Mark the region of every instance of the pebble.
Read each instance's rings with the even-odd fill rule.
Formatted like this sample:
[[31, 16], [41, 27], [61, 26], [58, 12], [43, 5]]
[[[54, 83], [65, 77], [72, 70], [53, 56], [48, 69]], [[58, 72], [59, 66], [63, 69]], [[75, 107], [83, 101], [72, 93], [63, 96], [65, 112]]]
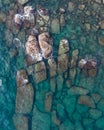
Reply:
[[83, 95], [78, 98], [78, 103], [92, 108], [95, 108], [95, 104], [93, 100], [90, 96], [85, 95], [84, 97]]

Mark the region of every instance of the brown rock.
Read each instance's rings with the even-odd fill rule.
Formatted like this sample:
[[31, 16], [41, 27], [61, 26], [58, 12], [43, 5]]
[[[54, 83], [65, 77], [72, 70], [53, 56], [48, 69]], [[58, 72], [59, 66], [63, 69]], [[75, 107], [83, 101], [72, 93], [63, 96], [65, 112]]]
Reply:
[[45, 99], [45, 110], [46, 112], [50, 112], [51, 111], [52, 103], [52, 97], [53, 99], [52, 94], [53, 93], [49, 92], [47, 94], [46, 92]]
[[92, 98], [91, 97], [86, 95], [87, 96], [80, 96], [78, 99], [78, 103], [92, 108], [95, 108], [95, 104]]
[[69, 59], [68, 54], [63, 54], [59, 56], [58, 57], [58, 73], [62, 73], [66, 71], [68, 68], [68, 61]]
[[17, 88], [16, 103], [16, 108], [15, 109], [16, 113], [20, 113], [27, 114], [31, 112], [33, 103], [34, 93], [33, 86], [31, 84], [27, 84], [25, 87], [21, 87]]
[[16, 80], [17, 84], [17, 87], [22, 87], [26, 85], [29, 81], [28, 82], [28, 77], [26, 72], [27, 71], [23, 69], [18, 71], [17, 72]]
[[35, 65], [35, 73], [39, 72], [43, 70], [46, 70], [45, 63], [42, 61], [36, 64]]
[[57, 67], [56, 62], [54, 59], [49, 59], [48, 62], [49, 67], [50, 77], [51, 77], [55, 76], [57, 72], [55, 71], [57, 71]]
[[48, 32], [43, 32], [45, 33], [40, 34], [38, 38], [39, 38], [39, 44], [42, 51], [42, 54], [45, 59], [49, 58], [50, 57], [52, 53], [52, 49], [51, 40]]
[[15, 114], [13, 117], [14, 125], [16, 130], [28, 130], [28, 126], [29, 128], [28, 123], [28, 118], [27, 117], [23, 115]]
[[104, 37], [99, 37], [98, 40], [99, 44], [103, 46], [104, 46]]

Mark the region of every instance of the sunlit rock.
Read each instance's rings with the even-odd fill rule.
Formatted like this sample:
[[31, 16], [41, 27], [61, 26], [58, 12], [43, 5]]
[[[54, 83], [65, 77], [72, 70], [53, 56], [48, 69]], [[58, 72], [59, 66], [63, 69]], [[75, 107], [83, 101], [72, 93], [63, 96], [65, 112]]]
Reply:
[[38, 38], [39, 40], [39, 44], [42, 51], [42, 54], [45, 59], [49, 58], [51, 56], [52, 52], [52, 45], [49, 33], [47, 32], [43, 32], [45, 33], [40, 34]]

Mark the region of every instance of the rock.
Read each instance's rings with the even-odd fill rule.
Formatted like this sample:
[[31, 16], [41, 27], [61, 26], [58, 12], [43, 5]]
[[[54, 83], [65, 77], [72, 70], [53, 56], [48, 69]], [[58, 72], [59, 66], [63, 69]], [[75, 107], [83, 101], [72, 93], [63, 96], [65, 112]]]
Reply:
[[26, 4], [26, 3], [30, 1], [28, 0], [18, 0], [18, 3], [22, 5]]
[[98, 102], [97, 107], [97, 108], [103, 112], [104, 112], [104, 98], [103, 98]]
[[86, 31], [90, 31], [91, 27], [92, 26], [88, 23], [85, 23], [85, 27]]
[[65, 16], [66, 15], [62, 14], [60, 16], [60, 24], [61, 28], [63, 26], [65, 26]]
[[94, 109], [90, 109], [89, 112], [90, 117], [93, 119], [97, 119], [102, 116], [102, 112], [100, 110]]
[[26, 85], [29, 81], [28, 82], [28, 77], [26, 71], [27, 70], [22, 69], [17, 71], [16, 79], [17, 87], [22, 87]]
[[51, 23], [51, 29], [52, 33], [57, 34], [61, 33], [60, 32], [60, 24], [58, 19], [56, 18], [54, 18]]
[[58, 75], [57, 78], [57, 90], [60, 91], [62, 90], [63, 86], [63, 82], [64, 80], [62, 75]]
[[99, 25], [101, 29], [104, 29], [104, 20], [103, 20], [99, 22]]
[[99, 44], [103, 46], [104, 46], [104, 37], [99, 37], [98, 40]]
[[55, 59], [51, 58], [49, 60], [48, 58], [48, 63], [49, 67], [50, 77], [52, 77], [56, 75], [57, 73], [57, 67]]
[[68, 54], [61, 54], [63, 55], [59, 55], [58, 58], [58, 73], [64, 73], [66, 70], [67, 72], [68, 66], [69, 57]]
[[44, 99], [45, 105], [45, 110], [46, 112], [50, 112], [51, 111], [52, 103], [53, 98], [52, 100], [53, 97], [51, 92], [47, 92], [45, 96], [45, 101]]
[[98, 128], [103, 130], [104, 128], [104, 117], [102, 117], [98, 119], [95, 123]]
[[13, 117], [14, 125], [16, 130], [28, 130], [28, 126], [29, 128], [28, 123], [28, 118], [27, 117], [23, 115], [15, 114]]
[[97, 73], [97, 69], [92, 69], [88, 71], [88, 75], [91, 77], [95, 77]]
[[58, 126], [59, 126], [61, 122], [58, 118], [56, 114], [56, 113], [55, 109], [53, 112], [52, 110], [52, 117], [51, 115], [52, 119], [52, 122]]
[[65, 97], [65, 100], [64, 98], [63, 103], [65, 107], [65, 109], [68, 115], [68, 117], [71, 117], [75, 109], [76, 103], [76, 97], [71, 96], [73, 97], [68, 96], [70, 97]]
[[79, 7], [80, 10], [84, 10], [85, 6], [84, 4], [80, 4]]
[[101, 95], [97, 94], [98, 93], [94, 93], [91, 95], [95, 103], [98, 103], [101, 98]]
[[6, 22], [6, 14], [2, 12], [0, 12], [0, 23], [5, 22]]
[[69, 88], [71, 87], [71, 81], [70, 80], [66, 80], [66, 87]]
[[45, 63], [44, 62], [40, 62], [36, 64], [35, 65], [35, 75], [34, 75], [36, 83], [38, 83], [46, 79], [47, 78], [46, 75], [46, 70]]
[[67, 39], [62, 39], [60, 42], [59, 46], [58, 55], [65, 54], [63, 53], [68, 53], [69, 51], [69, 43]]
[[26, 68], [28, 75], [32, 75], [34, 70], [33, 67], [34, 66], [29, 66]]
[[59, 130], [74, 130], [75, 128], [74, 129], [74, 124], [68, 119], [67, 119], [59, 126]]
[[28, 39], [25, 46], [26, 46], [26, 51], [27, 55], [29, 55], [30, 56], [33, 63], [35, 63], [42, 60], [42, 56], [40, 52], [39, 47], [37, 42], [36, 37], [35, 37], [31, 35], [28, 37]]
[[95, 108], [95, 104], [92, 98], [91, 97], [86, 95], [87, 96], [80, 96], [78, 99], [78, 103], [92, 108]]
[[74, 86], [70, 88], [68, 92], [68, 94], [73, 95], [85, 95], [89, 93], [89, 90], [86, 89], [81, 87], [74, 87]]
[[33, 86], [31, 84], [27, 84], [25, 87], [21, 87], [17, 88], [16, 103], [16, 108], [15, 109], [16, 113], [20, 113], [27, 114], [31, 112], [33, 103], [34, 93]]
[[55, 92], [56, 88], [56, 79], [54, 77], [50, 79], [50, 90], [53, 92]]
[[19, 14], [15, 14], [14, 19], [14, 23], [17, 25], [22, 26], [22, 25], [24, 21], [24, 20], [23, 16]]
[[34, 106], [32, 120], [32, 130], [50, 130], [50, 124], [51, 126], [50, 121], [50, 115], [49, 115], [45, 113], [40, 112], [36, 107], [37, 106]]
[[72, 68], [71, 70], [70, 68], [69, 76], [71, 80], [75, 78], [76, 74], [76, 68]]
[[28, 6], [24, 6], [24, 14], [33, 14], [34, 12], [34, 8], [32, 6], [26, 5]]
[[42, 54], [45, 59], [47, 59], [51, 56], [52, 52], [52, 46], [50, 37], [48, 32], [43, 32], [45, 33], [40, 34], [38, 38], [39, 40], [39, 44], [42, 51]]
[[74, 10], [75, 6], [73, 2], [69, 2], [68, 5], [68, 11], [72, 12]]
[[78, 64], [78, 67], [82, 69], [87, 62], [85, 59], [81, 59]]

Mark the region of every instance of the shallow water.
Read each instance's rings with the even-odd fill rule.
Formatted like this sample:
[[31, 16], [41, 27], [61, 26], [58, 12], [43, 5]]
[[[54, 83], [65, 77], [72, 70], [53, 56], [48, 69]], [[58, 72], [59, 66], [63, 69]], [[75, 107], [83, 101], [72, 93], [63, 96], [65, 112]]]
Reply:
[[[38, 84], [34, 80], [33, 75], [28, 75], [29, 80], [32, 84], [34, 92], [33, 102], [31, 111], [28, 113], [16, 113], [16, 97], [17, 93], [16, 74], [18, 70], [23, 69], [27, 69], [25, 58], [26, 58], [24, 45], [25, 45], [28, 33], [26, 35], [25, 29], [21, 29], [20, 33], [13, 32], [13, 36], [7, 39], [6, 38], [6, 33], [9, 27], [10, 32], [8, 36], [12, 34], [12, 28], [8, 26], [7, 22], [8, 18], [8, 10], [18, 10], [18, 6], [13, 7], [14, 2], [9, 0], [4, 1], [0, 0], [0, 8], [2, 13], [5, 14], [7, 19], [3, 21], [0, 18], [0, 130], [20, 130], [19, 127], [23, 128], [27, 128], [29, 130], [91, 130], [104, 130], [104, 80], [103, 82], [104, 74], [104, 39], [102, 44], [99, 44], [99, 38], [102, 37], [104, 38], [104, 28], [99, 27], [99, 23], [104, 19], [104, 2], [99, 0], [76, 0], [72, 1], [74, 7], [70, 6], [68, 10], [68, 1], [64, 0], [60, 2], [60, 0], [54, 0], [48, 1], [44, 0], [42, 1], [38, 0], [34, 2], [35, 1], [31, 1], [25, 5], [31, 5], [37, 8], [37, 5], [41, 5], [42, 7], [50, 10], [50, 16], [52, 17], [57, 16], [59, 19], [59, 8], [63, 8], [66, 10], [65, 15], [65, 25], [61, 27], [59, 34], [54, 34], [50, 29], [50, 34], [53, 41], [53, 57], [55, 57], [57, 62], [59, 42], [63, 38], [68, 39], [69, 43], [69, 63], [72, 58], [72, 52], [77, 49], [79, 50], [78, 58], [76, 64], [78, 64], [78, 61], [82, 58], [88, 57], [93, 57], [97, 60], [98, 64], [97, 69], [97, 75], [94, 77], [87, 76], [83, 74], [82, 70], [76, 65], [73, 70], [69, 67], [65, 73], [58, 75], [54, 77], [55, 82], [51, 84], [56, 84], [55, 88], [50, 86], [51, 79], [49, 75], [49, 70], [47, 73], [47, 79]], [[24, 122], [21, 121], [22, 117], [20, 120], [23, 125], [21, 126], [15, 126], [13, 118], [17, 114], [16, 120], [18, 119], [18, 115], [24, 116], [28, 119], [28, 123], [25, 122], [28, 127], [24, 127]], [[44, 102], [45, 102], [45, 97], [47, 93], [52, 95], [52, 102], [50, 111], [48, 113], [46, 110]], [[13, 39], [18, 37], [23, 45], [16, 50], [13, 44]], [[83, 94], [83, 90], [78, 90], [81, 88], [85, 89], [86, 93], [87, 94]], [[87, 97], [84, 101], [79, 98], [83, 97], [82, 98]], [[47, 69], [48, 70], [47, 60], [45, 61]], [[73, 74], [74, 69], [76, 73], [73, 78]], [[76, 90], [73, 87], [80, 88]], [[68, 74], [72, 72], [72, 75]]]

